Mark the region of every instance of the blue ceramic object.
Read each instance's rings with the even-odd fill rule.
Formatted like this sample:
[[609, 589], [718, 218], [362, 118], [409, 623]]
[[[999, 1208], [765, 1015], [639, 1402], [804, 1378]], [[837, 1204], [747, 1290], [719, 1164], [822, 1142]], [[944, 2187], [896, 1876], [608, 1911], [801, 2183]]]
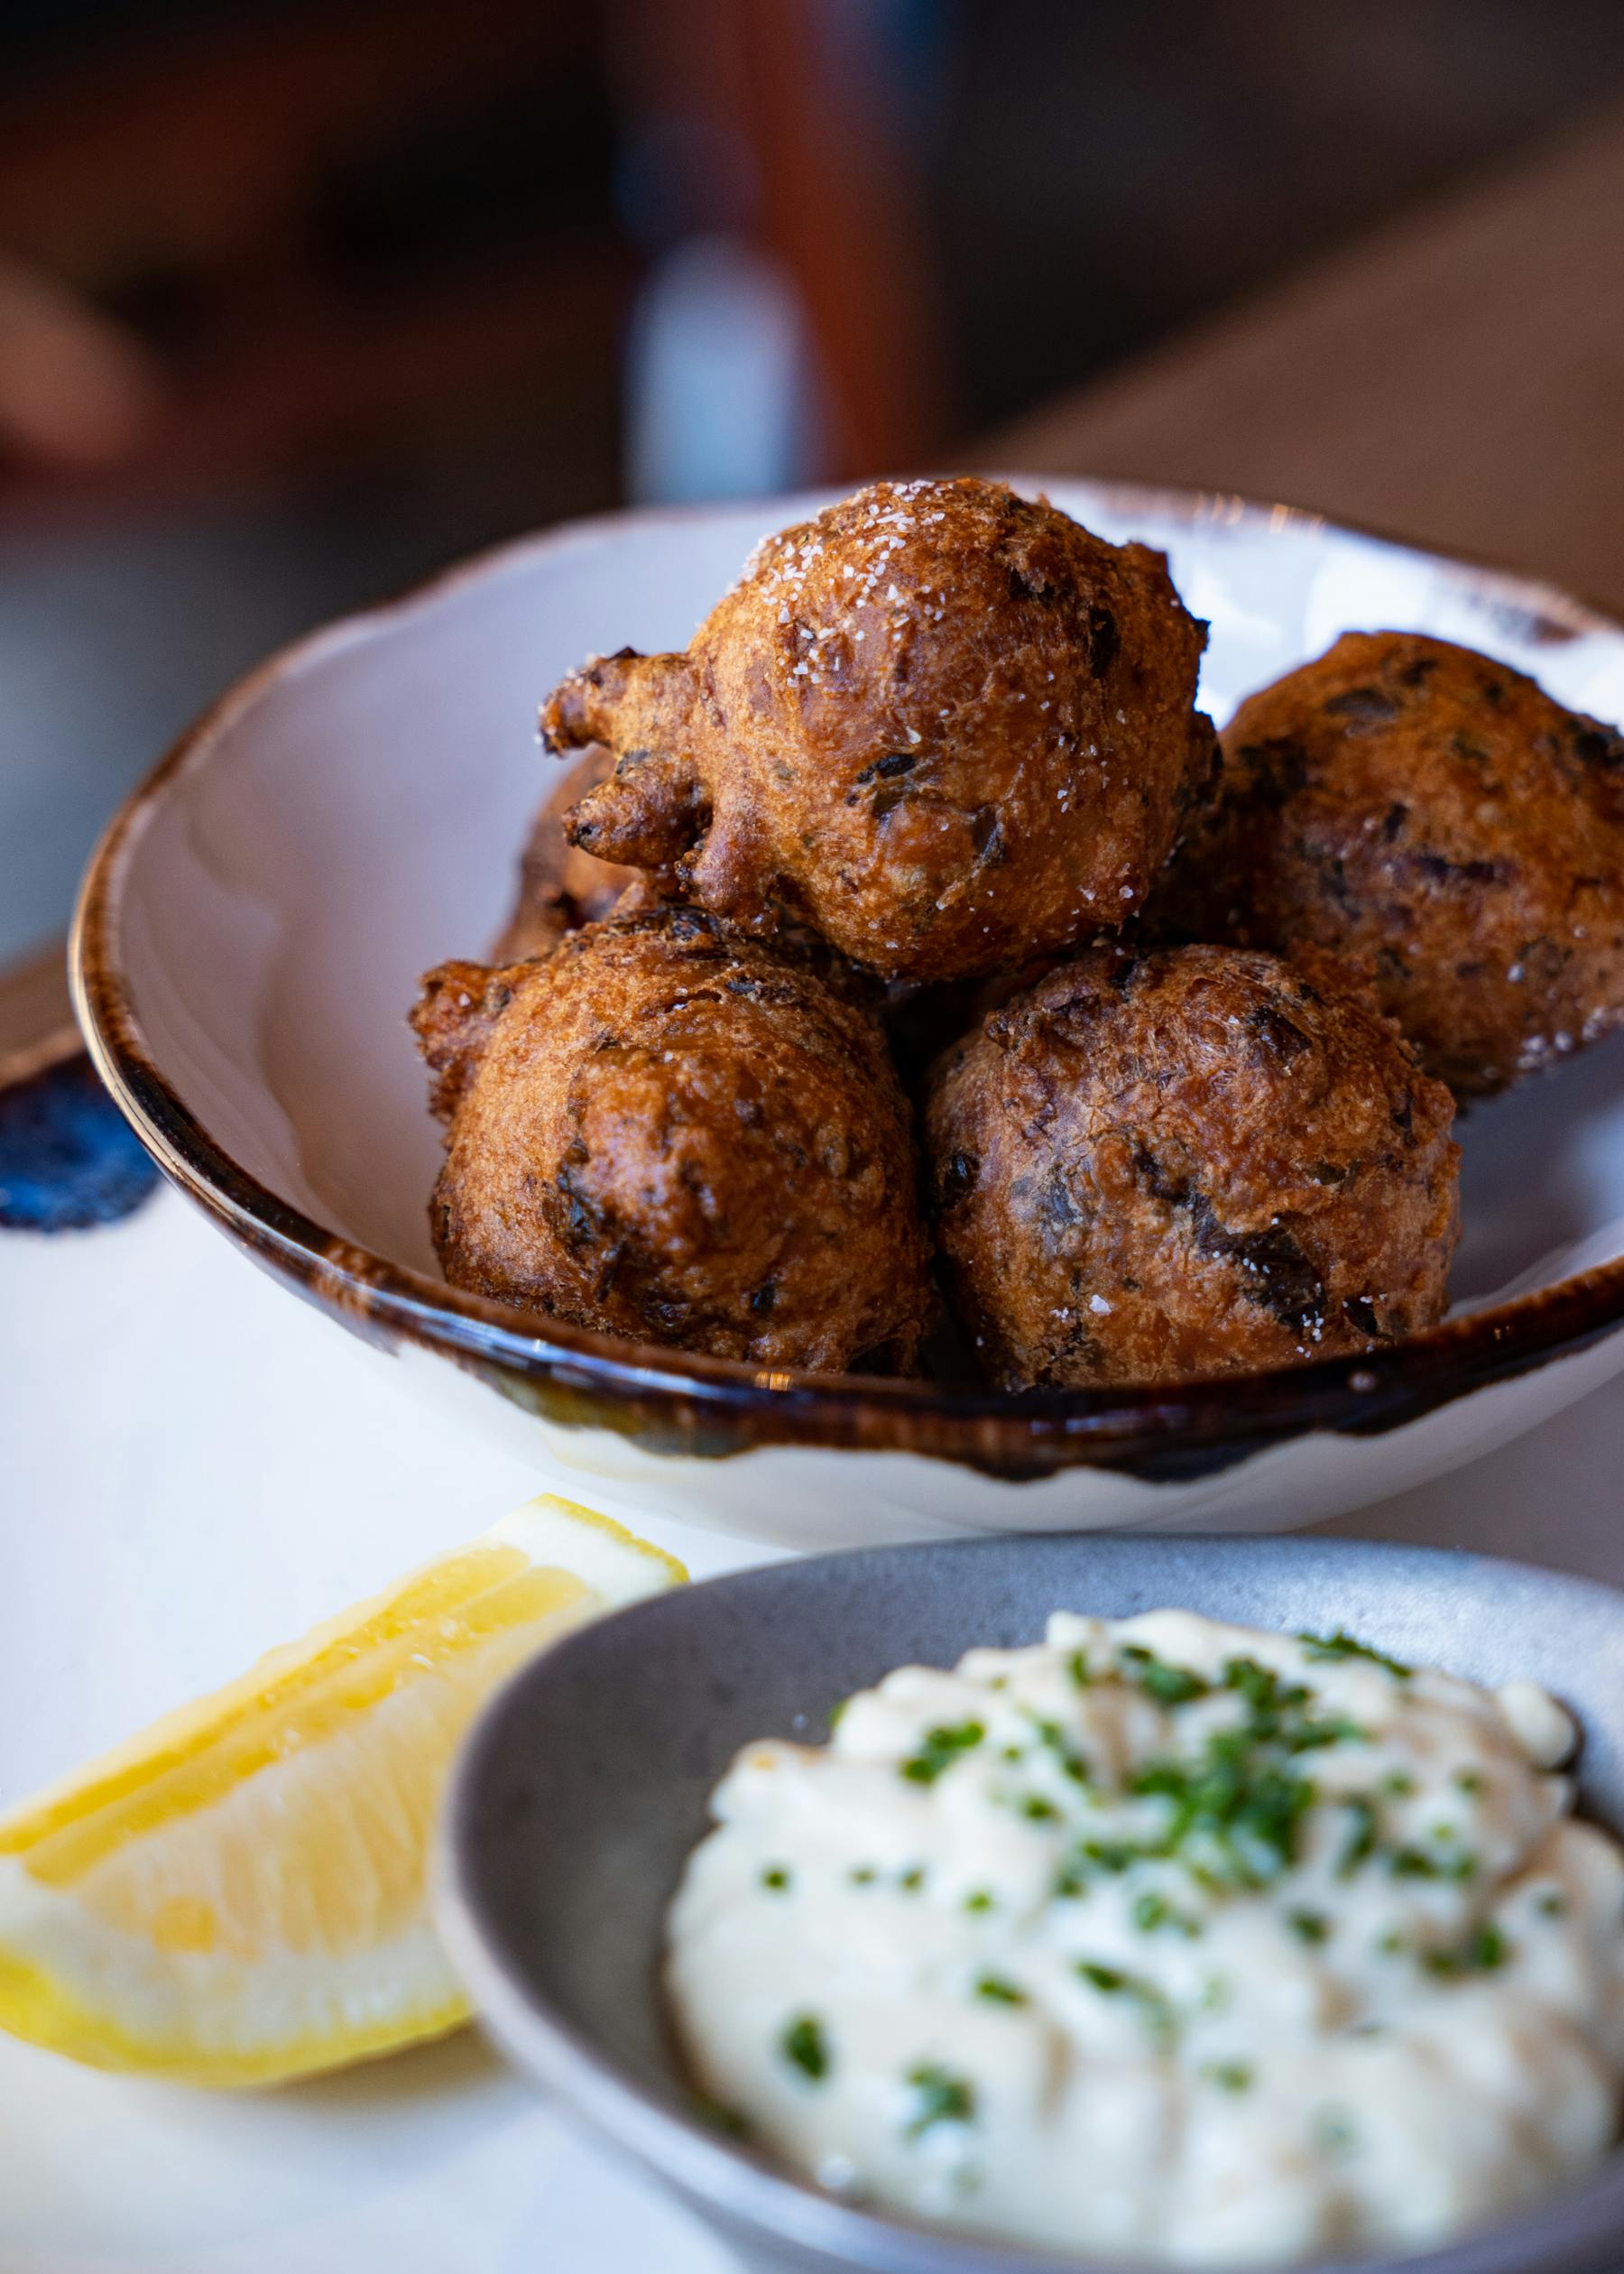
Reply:
[[157, 1169], [84, 1057], [75, 1057], [0, 1090], [0, 1228], [51, 1232], [92, 1228], [122, 1218], [140, 1205], [157, 1183]]

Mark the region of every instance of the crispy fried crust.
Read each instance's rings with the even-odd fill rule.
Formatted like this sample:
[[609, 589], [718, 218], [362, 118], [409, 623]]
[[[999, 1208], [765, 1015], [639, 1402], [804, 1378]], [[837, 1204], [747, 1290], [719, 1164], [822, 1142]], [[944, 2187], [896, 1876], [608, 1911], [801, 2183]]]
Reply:
[[1370, 961], [1383, 1004], [1420, 1048], [1429, 1068], [1462, 1093], [1499, 1090], [1610, 1031], [1624, 1017], [1624, 736], [1555, 702], [1530, 679], [1469, 650], [1415, 633], [1347, 633], [1324, 656], [1249, 698], [1225, 733], [1223, 800], [1193, 829], [1163, 894], [1164, 912], [1179, 935], [1291, 949], [1306, 941]]
[[1191, 807], [1204, 797], [1213, 773], [1213, 730], [1192, 708], [1205, 628], [1185, 611], [1158, 552], [1104, 542], [1052, 507], [967, 477], [874, 485], [763, 542], [682, 654], [600, 658], [567, 679], [543, 707], [543, 736], [558, 751], [603, 741], [616, 753], [615, 774], [581, 801], [570, 827], [578, 848], [656, 873], [663, 888], [761, 932], [788, 914], [803, 919], [853, 960], [887, 977], [941, 981], [995, 971], [1119, 926], [1139, 910]]
[[631, 886], [642, 887], [646, 881], [639, 870], [604, 862], [569, 843], [565, 832], [565, 818], [580, 798], [609, 776], [614, 764], [611, 752], [596, 745], [588, 748], [538, 811], [521, 860], [519, 893], [506, 927], [492, 950], [493, 961], [499, 965], [549, 954], [567, 931], [609, 916]]
[[1074, 1386], [1239, 1372], [1378, 1346], [1439, 1318], [1459, 1224], [1451, 1095], [1424, 1073], [1394, 1027], [1329, 959], [1308, 951], [1300, 968], [1267, 954], [1194, 946], [1140, 957], [1103, 947], [1055, 971], [938, 1063], [926, 1108], [926, 1145], [937, 1238], [957, 1306], [992, 1380], [1005, 1387]]
[[788, 1368], [910, 1367], [933, 1303], [908, 1112], [872, 1016], [831, 990], [805, 959], [748, 939], [700, 911], [661, 906], [571, 932], [551, 958], [491, 973], [459, 965], [429, 975], [414, 1022], [450, 1117], [447, 1155], [429, 1209], [435, 1243], [451, 1283], [599, 1331]]
[[425, 975], [419, 998], [408, 1015], [430, 1076], [430, 1108], [438, 1119], [450, 1122], [477, 1068], [484, 1052], [522, 975], [522, 966], [503, 969], [463, 960], [451, 960]]

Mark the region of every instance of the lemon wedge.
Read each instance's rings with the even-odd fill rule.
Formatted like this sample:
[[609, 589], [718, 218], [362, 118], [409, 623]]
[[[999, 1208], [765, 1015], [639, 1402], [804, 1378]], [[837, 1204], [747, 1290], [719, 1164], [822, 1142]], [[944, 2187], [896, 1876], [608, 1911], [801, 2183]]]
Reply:
[[272, 2083], [369, 2057], [457, 2026], [468, 2010], [429, 1922], [426, 1859], [452, 1754], [478, 1706], [510, 1669], [575, 1624], [685, 1580], [681, 1566], [607, 1518], [547, 1496], [368, 1601], [263, 1659], [237, 1681], [165, 1718], [0, 1821], [0, 2029], [85, 2062], [216, 2086]]

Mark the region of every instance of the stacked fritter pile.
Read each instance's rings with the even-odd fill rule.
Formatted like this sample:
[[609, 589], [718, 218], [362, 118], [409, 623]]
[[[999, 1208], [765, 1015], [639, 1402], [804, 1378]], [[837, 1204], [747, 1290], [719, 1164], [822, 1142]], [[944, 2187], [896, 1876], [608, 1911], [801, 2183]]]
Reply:
[[575, 1326], [786, 1369], [915, 1371], [946, 1300], [983, 1373], [1007, 1389], [1182, 1379], [1373, 1349], [1438, 1320], [1459, 1220], [1451, 1091], [1498, 1088], [1605, 1031], [1624, 1011], [1624, 741], [1485, 657], [1409, 633], [1356, 634], [1243, 705], [1220, 744], [1194, 701], [1205, 628], [1185, 610], [1159, 553], [1103, 541], [1047, 504], [968, 477], [877, 485], [764, 541], [682, 653], [594, 659], [543, 707], [543, 742], [577, 764], [538, 818], [500, 968], [453, 963], [429, 975], [413, 1017], [449, 1132], [430, 1216], [448, 1280]]

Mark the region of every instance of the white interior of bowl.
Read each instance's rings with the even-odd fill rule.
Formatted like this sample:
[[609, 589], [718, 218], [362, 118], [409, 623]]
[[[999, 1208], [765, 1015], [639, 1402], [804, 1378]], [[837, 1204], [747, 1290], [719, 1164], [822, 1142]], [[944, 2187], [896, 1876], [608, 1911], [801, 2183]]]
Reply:
[[[504, 916], [529, 818], [549, 785], [534, 728], [538, 702], [563, 671], [594, 651], [678, 646], [737, 571], [752, 541], [807, 503], [779, 501], [589, 524], [515, 548], [375, 615], [335, 627], [255, 680], [216, 717], [129, 843], [117, 945], [142, 1031], [158, 1068], [205, 1128], [258, 1181], [333, 1232], [389, 1261], [435, 1271], [425, 1210], [439, 1150], [406, 1018], [420, 972], [448, 956], [481, 956]], [[1203, 699], [1221, 722], [1247, 691], [1319, 652], [1344, 628], [1409, 627], [1464, 642], [1533, 673], [1561, 700], [1613, 721], [1624, 716], [1624, 634], [1555, 594], [1296, 517], [1057, 479], [1044, 485], [1053, 500], [1109, 538], [1140, 537], [1166, 550], [1186, 604], [1212, 622]], [[1453, 1283], [1457, 1305], [1539, 1284], [1624, 1252], [1624, 1049], [1614, 1043], [1464, 1119], [1463, 1238]]]

